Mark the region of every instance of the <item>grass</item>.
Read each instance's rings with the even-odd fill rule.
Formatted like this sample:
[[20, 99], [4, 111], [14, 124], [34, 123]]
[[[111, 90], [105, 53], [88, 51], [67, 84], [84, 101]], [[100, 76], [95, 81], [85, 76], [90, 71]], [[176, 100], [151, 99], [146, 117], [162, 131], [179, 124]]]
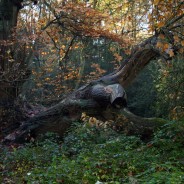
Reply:
[[93, 184], [97, 183], [118, 184], [124, 183], [134, 184], [138, 183], [161, 184], [180, 184], [184, 183], [184, 122], [180, 122], [170, 122], [162, 127], [159, 131], [155, 132], [153, 138], [147, 142], [142, 141], [138, 136], [127, 136], [116, 132], [110, 129], [98, 129], [94, 127], [88, 127], [79, 124], [71, 129], [62, 142], [54, 134], [49, 134], [41, 140], [35, 143], [31, 143], [24, 146], [24, 147], [11, 150], [9, 148], [1, 150], [0, 161], [0, 183], [9, 183], [52, 184], [56, 183], [75, 184]]

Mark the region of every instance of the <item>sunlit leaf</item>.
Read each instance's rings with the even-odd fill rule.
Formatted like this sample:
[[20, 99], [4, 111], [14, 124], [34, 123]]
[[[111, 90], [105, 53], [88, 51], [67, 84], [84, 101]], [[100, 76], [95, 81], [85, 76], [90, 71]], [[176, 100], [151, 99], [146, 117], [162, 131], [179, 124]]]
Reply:
[[184, 40], [182, 40], [181, 43], [182, 46], [184, 46]]
[[158, 5], [160, 1], [161, 0], [154, 0], [153, 3], [154, 5]]
[[174, 41], [177, 42], [179, 42], [179, 38], [176, 34], [174, 37]]
[[159, 37], [160, 39], [164, 39], [165, 38], [164, 34], [160, 34]]
[[162, 48], [163, 47], [163, 43], [159, 41], [158, 41], [156, 45], [157, 48]]
[[169, 56], [172, 57], [174, 56], [174, 53], [172, 49], [170, 49], [169, 52]]
[[160, 22], [157, 24], [158, 28], [159, 28], [163, 27], [165, 23], [164, 22]]
[[169, 44], [168, 43], [164, 43], [163, 45], [163, 49], [166, 50], [169, 48]]

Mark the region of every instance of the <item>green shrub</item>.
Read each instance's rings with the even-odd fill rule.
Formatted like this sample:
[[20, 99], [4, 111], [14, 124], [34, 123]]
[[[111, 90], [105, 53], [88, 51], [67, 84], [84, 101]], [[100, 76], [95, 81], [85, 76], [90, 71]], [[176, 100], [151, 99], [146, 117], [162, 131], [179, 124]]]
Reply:
[[62, 143], [56, 138], [53, 138], [53, 135], [49, 136], [44, 140], [29, 144], [22, 148], [16, 149], [11, 152], [5, 149], [2, 153], [0, 159], [0, 167], [2, 174], [1, 183], [9, 181], [9, 183], [38, 183], [42, 184], [47, 183], [56, 183], [77, 184], [81, 183], [86, 184], [92, 184], [97, 183], [97, 181], [110, 184], [133, 183], [143, 183], [156, 184], [158, 183], [179, 184], [184, 182], [184, 162], [183, 158], [184, 152], [184, 122], [170, 122], [158, 131], [150, 142], [143, 142], [139, 137], [133, 136], [126, 136], [110, 130], [99, 129], [92, 127], [86, 127], [80, 124], [77, 125], [71, 129], [65, 137]]

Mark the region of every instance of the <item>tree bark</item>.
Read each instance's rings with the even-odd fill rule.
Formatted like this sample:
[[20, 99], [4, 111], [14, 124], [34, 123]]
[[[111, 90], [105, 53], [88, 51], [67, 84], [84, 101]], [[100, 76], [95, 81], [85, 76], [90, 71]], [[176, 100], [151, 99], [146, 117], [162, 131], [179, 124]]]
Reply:
[[[23, 83], [30, 73], [27, 69], [27, 64], [24, 58], [25, 53], [22, 49], [22, 46], [17, 46], [15, 36], [15, 32], [19, 10], [23, 7], [21, 4], [23, 0], [1, 0], [0, 3], [0, 129], [6, 127], [9, 129], [17, 127], [22, 119], [22, 115], [20, 111], [14, 102], [17, 97], [18, 96]], [[0, 139], [2, 134], [0, 130]]]
[[22, 0], [1, 0], [0, 3], [0, 84], [1, 88], [0, 89], [0, 93], [1, 99], [5, 99], [16, 98], [17, 90], [12, 84], [13, 81], [12, 81], [8, 78], [9, 70], [11, 70], [12, 63], [11, 63], [10, 59], [12, 44], [12, 34], [14, 29], [17, 24], [17, 21], [18, 13], [21, 7], [21, 4]]
[[[156, 127], [162, 125], [165, 121], [158, 119], [143, 119], [139, 118], [128, 111], [128, 109], [124, 109], [127, 106], [126, 101], [126, 94], [124, 88], [126, 88], [138, 74], [150, 61], [159, 57], [164, 57], [165, 59], [169, 59], [169, 55], [160, 51], [156, 46], [158, 35], [155, 35], [145, 41], [133, 49], [131, 55], [125, 60], [120, 68], [115, 72], [108, 75], [104, 76], [97, 80], [91, 82], [83, 86], [66, 97], [66, 98], [56, 105], [50, 108], [31, 118], [27, 121], [22, 124], [16, 131], [4, 138], [5, 142], [23, 142], [31, 137], [31, 136], [36, 137], [40, 134], [47, 132], [55, 132], [62, 136], [64, 135], [73, 122], [79, 120], [82, 112], [86, 112], [88, 115], [97, 117], [99, 119], [105, 120], [109, 119], [113, 120], [117, 117], [111, 112], [116, 111], [123, 109], [124, 115], [128, 117], [128, 119], [138, 126], [141, 127], [145, 127], [152, 130]], [[171, 35], [171, 33], [165, 31], [165, 36]]]

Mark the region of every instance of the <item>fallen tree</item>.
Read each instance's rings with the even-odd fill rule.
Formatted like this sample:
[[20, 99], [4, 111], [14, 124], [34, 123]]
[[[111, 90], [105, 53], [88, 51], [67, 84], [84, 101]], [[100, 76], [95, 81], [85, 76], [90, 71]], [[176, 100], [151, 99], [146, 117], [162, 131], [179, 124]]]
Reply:
[[37, 136], [46, 132], [55, 132], [62, 136], [64, 135], [73, 122], [79, 120], [82, 112], [86, 112], [88, 115], [96, 117], [99, 119], [105, 120], [109, 119], [114, 120], [116, 119], [116, 113], [122, 113], [129, 119], [129, 123], [133, 125], [131, 128], [133, 131], [137, 129], [140, 134], [146, 131], [152, 131], [156, 128], [162, 125], [166, 122], [162, 119], [156, 118], [141, 118], [133, 114], [127, 109], [126, 94], [125, 89], [133, 80], [139, 73], [151, 60], [161, 58], [164, 60], [172, 59], [167, 51], [163, 51], [159, 48], [157, 46], [160, 34], [164, 34], [168, 41], [173, 52], [177, 52], [178, 48], [174, 46], [173, 33], [164, 27], [157, 33], [153, 36], [147, 39], [143, 42], [135, 47], [132, 51], [129, 57], [123, 62], [121, 67], [116, 71], [108, 75], [104, 76], [85, 85], [70, 94], [64, 99], [56, 105], [53, 106], [29, 119], [25, 122], [17, 129], [12, 133], [5, 137], [4, 142], [24, 142], [32, 137], [37, 137]]

